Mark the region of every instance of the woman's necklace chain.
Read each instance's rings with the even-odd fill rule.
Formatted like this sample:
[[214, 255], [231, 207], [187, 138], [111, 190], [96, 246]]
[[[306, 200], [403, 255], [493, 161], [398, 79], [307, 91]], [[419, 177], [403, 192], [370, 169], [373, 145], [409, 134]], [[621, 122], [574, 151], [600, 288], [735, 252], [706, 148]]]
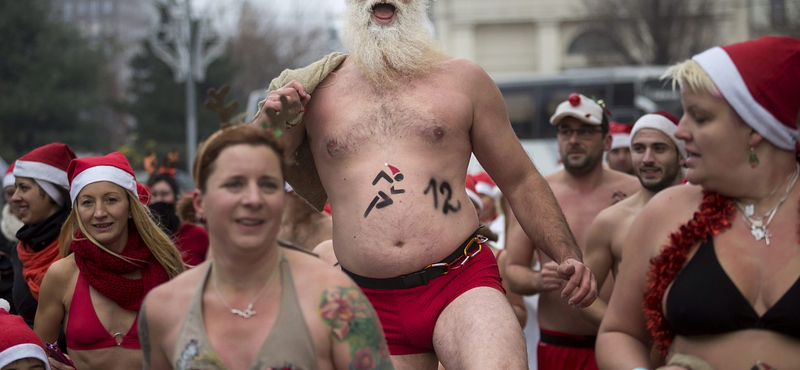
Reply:
[[267, 280], [261, 290], [253, 299], [247, 306], [244, 310], [235, 309], [225, 300], [218, 289], [216, 281], [217, 280], [212, 278], [212, 283], [216, 294], [223, 304], [229, 309], [231, 314], [239, 316], [243, 318], [248, 319], [257, 313], [253, 308], [254, 305], [261, 297], [266, 291], [268, 286], [272, 279], [272, 277], [278, 273], [278, 266]]
[[779, 200], [776, 205], [769, 210], [765, 215], [757, 219], [751, 217], [754, 212], [754, 205], [750, 204], [744, 207], [737, 201], [735, 202], [742, 215], [743, 222], [750, 224], [750, 232], [757, 242], [758, 241], [765, 240], [767, 246], [770, 246], [770, 237], [772, 235], [767, 228], [771, 223], [780, 205], [785, 202], [797, 180], [800, 173], [800, 163], [796, 163], [796, 168], [783, 195]]

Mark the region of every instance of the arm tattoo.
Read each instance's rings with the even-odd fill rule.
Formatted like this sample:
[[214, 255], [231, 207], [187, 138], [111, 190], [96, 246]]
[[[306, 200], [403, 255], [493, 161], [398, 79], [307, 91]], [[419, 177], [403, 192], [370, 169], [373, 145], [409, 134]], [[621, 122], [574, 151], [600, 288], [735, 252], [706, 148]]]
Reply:
[[146, 370], [150, 369], [151, 365], [151, 348], [147, 321], [147, 317], [145, 313], [146, 310], [144, 301], [141, 306], [139, 314], [138, 327], [138, 333], [142, 349], [143, 357], [143, 369]]
[[320, 306], [320, 315], [325, 323], [331, 327], [331, 334], [338, 342], [345, 342], [350, 346], [350, 370], [389, 370], [393, 369], [387, 345], [382, 331], [378, 330], [378, 320], [374, 311], [366, 298], [358, 288], [338, 286], [330, 288], [323, 292]]

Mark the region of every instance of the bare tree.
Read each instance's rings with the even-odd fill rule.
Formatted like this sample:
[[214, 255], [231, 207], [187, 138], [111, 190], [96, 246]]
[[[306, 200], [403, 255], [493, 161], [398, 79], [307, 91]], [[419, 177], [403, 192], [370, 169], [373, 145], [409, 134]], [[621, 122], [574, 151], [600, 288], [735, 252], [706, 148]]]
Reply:
[[332, 29], [331, 23], [318, 17], [319, 12], [312, 12], [308, 6], [303, 6], [302, 2], [292, 2], [292, 9], [280, 9], [280, 14], [257, 7], [247, 1], [242, 6], [237, 30], [230, 40], [228, 51], [237, 67], [237, 72], [231, 86], [235, 96], [247, 96], [250, 91], [266, 88], [271, 80], [286, 68], [297, 68], [319, 58], [332, 50], [330, 45]]
[[765, 35], [782, 35], [800, 38], [800, 0], [750, 0], [750, 16], [751, 32], [754, 37]]
[[612, 53], [618, 55], [623, 64], [653, 64], [664, 65], [685, 59], [715, 44], [715, 33], [719, 28], [717, 9], [713, 0], [583, 0], [591, 12], [594, 19], [594, 29], [608, 37]]

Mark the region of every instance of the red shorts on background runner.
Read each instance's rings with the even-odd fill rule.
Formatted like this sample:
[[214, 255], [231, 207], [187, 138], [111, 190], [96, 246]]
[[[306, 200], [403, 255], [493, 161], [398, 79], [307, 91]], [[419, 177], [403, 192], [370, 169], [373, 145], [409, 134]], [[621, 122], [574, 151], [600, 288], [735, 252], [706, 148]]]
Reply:
[[538, 370], [598, 370], [594, 349], [596, 336], [584, 336], [567, 334], [543, 329], [540, 330], [541, 339], [538, 344], [537, 353], [537, 360]]

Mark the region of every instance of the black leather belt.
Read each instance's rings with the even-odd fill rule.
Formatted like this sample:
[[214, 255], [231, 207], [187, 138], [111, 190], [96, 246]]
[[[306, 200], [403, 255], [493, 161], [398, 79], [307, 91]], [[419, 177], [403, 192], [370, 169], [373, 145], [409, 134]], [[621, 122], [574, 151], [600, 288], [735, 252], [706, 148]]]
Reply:
[[481, 245], [478, 241], [479, 237], [476, 231], [450, 255], [439, 262], [431, 264], [418, 271], [403, 275], [391, 278], [370, 278], [355, 274], [342, 267], [342, 271], [346, 273], [359, 287], [373, 289], [393, 290], [398, 289], [407, 289], [428, 284], [430, 280], [448, 273], [453, 267], [454, 262], [459, 268], [458, 262], [462, 259], [467, 260], [476, 254], [482, 249]]

